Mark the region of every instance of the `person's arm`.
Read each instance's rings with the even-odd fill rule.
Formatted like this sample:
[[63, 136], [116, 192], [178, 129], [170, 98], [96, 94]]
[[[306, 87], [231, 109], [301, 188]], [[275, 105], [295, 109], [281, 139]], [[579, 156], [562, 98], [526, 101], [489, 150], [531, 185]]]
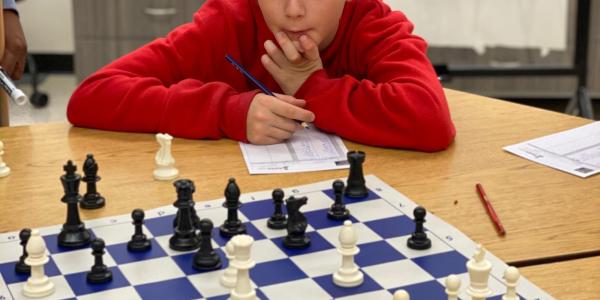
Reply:
[[328, 75], [324, 69], [313, 73], [294, 96], [307, 100], [307, 108], [316, 114], [315, 124], [322, 129], [361, 143], [378, 146], [404, 148], [426, 151], [435, 151], [447, 148], [455, 136], [455, 130], [451, 120], [444, 93], [433, 68], [426, 55], [426, 42], [412, 34], [413, 26], [400, 12], [385, 16], [372, 16], [363, 20], [354, 34], [351, 45], [346, 45], [351, 49], [347, 58], [364, 78], [357, 78], [347, 75], [338, 78]]
[[14, 0], [3, 0], [3, 12], [5, 36], [5, 51], [0, 63], [0, 64], [11, 78], [17, 80], [21, 78], [24, 71], [27, 53], [27, 44], [16, 9], [16, 5]]

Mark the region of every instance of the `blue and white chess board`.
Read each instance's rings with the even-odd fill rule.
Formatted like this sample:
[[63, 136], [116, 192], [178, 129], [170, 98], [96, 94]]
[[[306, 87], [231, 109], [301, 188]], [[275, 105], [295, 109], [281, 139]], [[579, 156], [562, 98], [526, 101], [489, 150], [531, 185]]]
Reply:
[[[422, 251], [406, 248], [406, 240], [414, 230], [412, 211], [417, 205], [372, 174], [366, 178], [369, 195], [363, 199], [344, 199], [358, 235], [360, 252], [354, 259], [364, 274], [365, 281], [360, 287], [342, 288], [333, 284], [332, 275], [341, 264], [341, 257], [336, 248], [342, 222], [329, 220], [325, 215], [333, 201], [332, 180], [284, 189], [286, 195], [308, 196], [308, 204], [302, 208], [309, 222], [307, 233], [313, 242], [309, 248], [302, 250], [288, 250], [281, 245], [287, 231], [269, 229], [265, 223], [273, 211], [271, 191], [242, 194], [239, 216], [255, 240], [252, 249], [252, 257], [257, 264], [249, 273], [260, 299], [392, 299], [393, 291], [404, 288], [415, 299], [446, 299], [443, 283], [446, 275], [455, 274], [462, 280], [460, 299], [469, 299], [465, 292], [469, 283], [466, 263], [475, 251], [476, 244], [455, 228], [431, 214], [427, 215], [425, 226], [433, 248]], [[171, 250], [168, 245], [176, 208], [167, 206], [146, 211], [144, 231], [152, 241], [152, 250], [142, 253], [128, 252], [126, 244], [134, 230], [130, 214], [86, 221], [86, 227], [90, 229], [94, 236], [103, 238], [107, 245], [104, 261], [112, 271], [114, 280], [105, 284], [87, 284], [85, 276], [95, 261], [90, 248], [68, 249], [57, 246], [57, 238], [61, 225], [39, 229], [48, 247], [50, 261], [44, 268], [57, 290], [47, 299], [227, 299], [230, 291], [220, 285], [219, 280], [228, 264], [224, 254], [225, 240], [218, 233], [218, 227], [226, 218], [226, 210], [222, 207], [223, 199], [195, 203], [199, 218], [210, 218], [215, 225], [213, 244], [223, 260], [223, 269], [201, 273], [191, 268], [194, 251], [180, 252]], [[0, 299], [25, 299], [21, 291], [26, 275], [15, 274], [14, 266], [22, 251], [17, 232], [0, 235]], [[507, 265], [489, 252], [486, 257], [493, 265], [489, 286], [493, 293], [492, 299], [500, 299], [505, 290], [502, 277]], [[518, 293], [523, 299], [554, 299], [522, 276], [519, 281]], [[245, 183], [239, 182], [242, 192]]]

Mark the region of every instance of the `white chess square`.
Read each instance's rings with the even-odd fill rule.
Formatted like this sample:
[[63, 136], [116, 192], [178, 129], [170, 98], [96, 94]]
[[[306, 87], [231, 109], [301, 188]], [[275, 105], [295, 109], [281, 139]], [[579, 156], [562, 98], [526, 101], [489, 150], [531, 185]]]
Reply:
[[[493, 292], [489, 297], [493, 297], [498, 295], [502, 295], [506, 290], [506, 288], [504, 284], [496, 279], [490, 275], [488, 282], [488, 288]], [[470, 299], [470, 296], [467, 295], [466, 291], [469, 285], [470, 281], [468, 273], [454, 274], [458, 276], [461, 282], [460, 289], [459, 298], [464, 299]], [[445, 286], [445, 277], [437, 280], [442, 286]]]
[[432, 234], [428, 234], [432, 244], [431, 248], [424, 250], [415, 250], [407, 247], [407, 240], [411, 235], [402, 236], [386, 240], [386, 242], [396, 249], [398, 251], [408, 258], [415, 258], [425, 256], [453, 251], [454, 249], [438, 238]]
[[392, 299], [393, 295], [389, 292], [386, 290], [380, 290], [376, 291], [364, 293], [338, 298], [335, 299], [342, 300], [364, 300], [385, 299]]
[[301, 195], [308, 197], [307, 204], [303, 206], [300, 210], [303, 212], [307, 212], [329, 208], [333, 204], [333, 200], [324, 193], [320, 191], [316, 192], [312, 192]]
[[23, 248], [20, 244], [18, 233], [13, 236], [13, 240], [9, 242], [0, 243], [0, 264], [5, 263], [18, 261], [23, 252]]
[[185, 275], [181, 269], [177, 265], [171, 257], [163, 257], [159, 258], [125, 264], [118, 266], [128, 281], [133, 285], [138, 285], [184, 277]]
[[384, 288], [387, 289], [420, 283], [435, 280], [431, 275], [421, 268], [415, 263], [408, 259], [370, 266], [363, 268], [363, 270], [366, 273]]
[[324, 275], [333, 274], [341, 265], [342, 257], [336, 249], [330, 249], [328, 250], [322, 251], [306, 254], [294, 256], [290, 258], [296, 265], [310, 277], [316, 277]]
[[[128, 223], [114, 224], [96, 227], [92, 229], [96, 236], [100, 237], [105, 241], [106, 245], [112, 245], [121, 243], [125, 243], [129, 241], [134, 232], [135, 226], [129, 222]], [[143, 232], [148, 238], [153, 238], [151, 233], [144, 225]]]
[[[196, 207], [197, 214], [200, 219], [209, 218], [213, 223], [213, 227], [217, 227], [221, 226], [228, 217], [227, 212], [225, 208], [221, 206], [203, 210], [197, 208], [201, 207], [205, 203], [201, 202], [196, 203]], [[238, 219], [243, 222], [247, 222], [248, 220], [244, 214], [238, 211]]]
[[286, 258], [287, 256], [274, 242], [268, 239], [259, 240], [254, 242], [252, 246], [251, 254], [252, 258], [256, 263], [260, 263], [270, 261]]
[[[60, 276], [54, 276], [49, 278], [50, 281], [54, 283], [54, 292], [50, 295], [46, 297], [35, 299], [45, 300], [62, 299], [75, 297], [74, 293], [70, 287], [64, 276], [58, 275]], [[15, 283], [8, 286], [14, 299], [15, 300], [27, 300], [32, 298], [25, 297], [22, 292], [23, 286], [26, 282], [18, 282], [20, 283]]]
[[361, 222], [365, 222], [379, 219], [383, 219], [396, 216], [403, 215], [400, 211], [391, 205], [386, 201], [382, 199], [377, 199], [373, 200], [365, 201], [361, 202], [353, 203], [346, 205], [347, 209], [350, 211], [351, 215]]
[[302, 300], [311, 299], [330, 299], [331, 297], [328, 293], [319, 286], [316, 282], [309, 278], [298, 280], [262, 287], [261, 286], [261, 291], [270, 299]]
[[[363, 223], [354, 223], [352, 227], [355, 231], [357, 235], [357, 245], [373, 242], [383, 240], [380, 236]], [[343, 225], [332, 227], [318, 230], [319, 234], [324, 237], [327, 241], [336, 247], [339, 247], [339, 235]]]
[[98, 300], [115, 299], [140, 300], [142, 299], [138, 294], [134, 288], [130, 286], [126, 287], [107, 290], [77, 297], [78, 300]]
[[[94, 265], [94, 257], [91, 248], [86, 248], [84, 249], [76, 250], [72, 251], [64, 252], [52, 255], [52, 257], [58, 268], [63, 275], [82, 272], [86, 271], [90, 271], [92, 266]], [[115, 266], [116, 263], [108, 251], [105, 251], [105, 253], [103, 256], [103, 263], [109, 267]]]
[[[216, 271], [201, 273], [191, 275], [187, 277], [192, 284], [200, 293], [204, 298], [207, 298], [222, 295], [227, 295], [231, 293], [231, 289], [225, 287], [220, 284], [220, 279], [223, 273], [224, 273], [224, 269]], [[251, 283], [252, 287], [256, 288], [256, 286], [252, 281]]]

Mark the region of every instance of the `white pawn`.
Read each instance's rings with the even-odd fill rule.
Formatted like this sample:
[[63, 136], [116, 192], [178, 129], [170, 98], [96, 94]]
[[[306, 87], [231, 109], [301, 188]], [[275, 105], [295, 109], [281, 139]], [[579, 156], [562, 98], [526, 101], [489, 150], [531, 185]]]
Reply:
[[492, 268], [492, 264], [487, 260], [485, 258], [485, 250], [480, 243], [474, 255], [467, 263], [467, 267], [469, 275], [470, 280], [470, 284], [467, 290], [467, 294], [472, 297], [472, 300], [484, 300], [492, 294], [492, 292], [488, 287], [488, 282], [490, 273]]
[[10, 173], [10, 169], [3, 161], [2, 157], [4, 153], [4, 145], [2, 141], [0, 141], [0, 177], [4, 177], [9, 175]]
[[228, 268], [224, 272], [220, 280], [221, 285], [228, 288], [234, 288], [236, 284], [237, 276], [237, 270], [233, 266], [235, 247], [231, 239], [225, 246], [225, 250], [226, 256], [229, 262]]
[[234, 256], [235, 258], [231, 264], [237, 269], [237, 275], [236, 284], [230, 295], [230, 300], [258, 300], [255, 290], [252, 288], [249, 274], [249, 270], [255, 266], [255, 262], [251, 259], [250, 255], [251, 247], [254, 241], [252, 237], [245, 234], [234, 236], [231, 240], [234, 246]]
[[396, 291], [393, 296], [393, 300], [410, 300], [410, 296], [406, 291], [401, 289]]
[[448, 297], [448, 300], [458, 300], [458, 296], [460, 288], [461, 282], [459, 277], [453, 274], [452, 274], [445, 278], [445, 284], [446, 288], [445, 291]]
[[31, 267], [31, 275], [23, 287], [23, 293], [26, 297], [33, 298], [39, 298], [47, 296], [54, 292], [54, 285], [45, 274], [44, 269], [44, 265], [48, 263], [49, 259], [46, 253], [46, 245], [38, 230], [33, 229], [31, 235], [26, 246], [26, 250], [29, 256], [25, 259], [25, 263]]
[[363, 283], [364, 277], [363, 273], [359, 270], [358, 266], [354, 263], [354, 256], [360, 252], [359, 248], [356, 246], [357, 242], [357, 236], [352, 226], [352, 222], [350, 220], [346, 220], [339, 234], [340, 247], [338, 247], [338, 251], [342, 256], [342, 265], [333, 275], [333, 282], [337, 285], [343, 287], [354, 287]]
[[174, 167], [175, 161], [172, 156], [171, 151], [172, 136], [168, 134], [164, 134], [158, 133], [156, 136], [156, 140], [161, 146], [155, 156], [155, 161], [156, 167], [153, 173], [155, 179], [160, 180], [170, 180], [176, 178], [180, 172]]
[[504, 278], [506, 282], [507, 290], [506, 294], [502, 297], [502, 300], [518, 300], [520, 299], [516, 291], [517, 285], [517, 281], [519, 280], [520, 276], [519, 270], [517, 268], [510, 266], [512, 267], [507, 268], [507, 269], [504, 274]]

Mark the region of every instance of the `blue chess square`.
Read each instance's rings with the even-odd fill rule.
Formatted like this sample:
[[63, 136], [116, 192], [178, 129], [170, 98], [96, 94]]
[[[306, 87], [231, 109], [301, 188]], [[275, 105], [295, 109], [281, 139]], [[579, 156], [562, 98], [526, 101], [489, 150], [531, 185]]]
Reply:
[[446, 299], [445, 287], [435, 280], [425, 282], [397, 288], [388, 290], [393, 294], [396, 290], [403, 289], [410, 294], [411, 299]]
[[[369, 188], [367, 196], [360, 198], [355, 198], [347, 197], [345, 194], [343, 197], [343, 202], [344, 204], [348, 204], [367, 201], [371, 200], [380, 199], [381, 197], [371, 190]], [[323, 190], [323, 193], [333, 200], [335, 200], [335, 195], [333, 189], [326, 189], [328, 190]]]
[[[21, 274], [15, 272], [15, 267], [16, 261], [0, 264], [0, 272], [6, 284], [10, 284], [18, 282], [24, 282], [29, 278], [30, 274]], [[45, 275], [49, 277], [54, 276], [61, 274], [56, 264], [50, 255], [49, 261], [44, 267], [45, 271]]]
[[[193, 258], [196, 252], [189, 253], [180, 255], [172, 256], [172, 258], [179, 267], [186, 275], [190, 275], [204, 272], [195, 269], [192, 267], [193, 263]], [[224, 252], [220, 249], [214, 249], [221, 259], [222, 265], [220, 269], [228, 267], [228, 261]]]
[[314, 279], [319, 285], [331, 295], [335, 298], [343, 297], [358, 294], [369, 292], [382, 289], [383, 288], [369, 276], [363, 272], [364, 282], [360, 285], [356, 287], [341, 287], [334, 284], [332, 275], [331, 274], [318, 277]]
[[[50, 235], [42, 236], [45, 241], [48, 251], [52, 254], [61, 253], [80, 249], [89, 248], [90, 244], [86, 245], [80, 247], [72, 248], [63, 247], [58, 245], [58, 234], [52, 234], [54, 235]], [[90, 241], [93, 241], [96, 237], [93, 231], [88, 229], [90, 233]]]
[[108, 268], [112, 271], [112, 280], [108, 282], [104, 283], [96, 284], [88, 283], [86, 277], [88, 272], [83, 272], [66, 275], [65, 278], [75, 295], [79, 296], [102, 291], [123, 287], [131, 285], [127, 280], [117, 266]]
[[184, 300], [201, 298], [202, 296], [186, 277], [180, 278], [135, 286], [136, 290], [143, 300], [162, 300], [166, 299], [173, 300]]
[[[211, 297], [207, 298], [207, 300], [226, 300], [230, 298], [230, 295], [228, 294], [224, 295], [223, 295]], [[256, 289], [255, 291], [258, 298], [262, 300], [267, 300], [269, 299], [260, 289]]]
[[315, 231], [305, 233], [310, 238], [311, 242], [310, 246], [305, 249], [289, 249], [284, 247], [283, 243], [284, 237], [281, 237], [272, 239], [273, 243], [279, 247], [287, 256], [292, 256], [310, 253], [329, 249], [336, 248], [331, 244], [316, 231]]
[[[268, 218], [273, 214], [274, 210], [274, 205], [272, 199], [265, 200], [261, 200], [255, 202], [243, 203], [240, 209], [241, 212], [246, 216], [248, 220], [254, 220]], [[285, 215], [287, 213], [285, 205], [282, 205], [282, 211]]]
[[[326, 228], [334, 227], [343, 225], [344, 220], [332, 220], [327, 217], [327, 213], [329, 209], [323, 209], [319, 210], [311, 211], [304, 213], [304, 214], [307, 219], [309, 225], [311, 225], [315, 230]], [[354, 217], [350, 216], [349, 220], [350, 220], [354, 223], [358, 222]]]
[[139, 252], [135, 252], [129, 251], [127, 247], [127, 243], [123, 243], [111, 245], [107, 246], [106, 249], [112, 257], [119, 265], [122, 264], [155, 258], [162, 257], [167, 255], [158, 243], [154, 239], [150, 239], [151, 244], [151, 248], [147, 251]]
[[365, 267], [382, 263], [397, 261], [405, 259], [405, 256], [403, 255], [385, 241], [377, 241], [360, 245], [360, 251], [355, 257], [355, 263], [361, 267]]
[[166, 235], [173, 235], [173, 221], [176, 215], [166, 215], [159, 217], [155, 218], [151, 218], [144, 221], [145, 226], [152, 234], [155, 237]]
[[306, 278], [308, 277], [300, 268], [289, 259], [283, 259], [265, 262], [256, 264], [254, 268], [250, 269], [250, 276], [253, 282], [259, 287]]
[[[245, 224], [247, 232], [245, 233], [253, 237], [255, 241], [258, 240], [266, 239], [266, 238], [252, 223], [248, 222], [247, 222], [243, 224]], [[212, 239], [221, 247], [225, 246], [227, 242], [228, 242], [230, 238], [223, 237], [220, 233], [219, 228], [221, 225], [220, 223], [219, 225], [214, 227], [213, 230], [212, 235]]]
[[408, 216], [402, 215], [403, 216], [398, 216], [382, 219], [370, 221], [363, 223], [383, 238], [386, 239], [402, 236], [409, 235], [413, 233], [415, 229], [415, 224]]
[[447, 276], [451, 274], [459, 274], [467, 272], [466, 265], [467, 260], [464, 256], [459, 253], [455, 251], [448, 252], [432, 255], [415, 258], [413, 260], [417, 265], [425, 270], [435, 278], [442, 278]]

